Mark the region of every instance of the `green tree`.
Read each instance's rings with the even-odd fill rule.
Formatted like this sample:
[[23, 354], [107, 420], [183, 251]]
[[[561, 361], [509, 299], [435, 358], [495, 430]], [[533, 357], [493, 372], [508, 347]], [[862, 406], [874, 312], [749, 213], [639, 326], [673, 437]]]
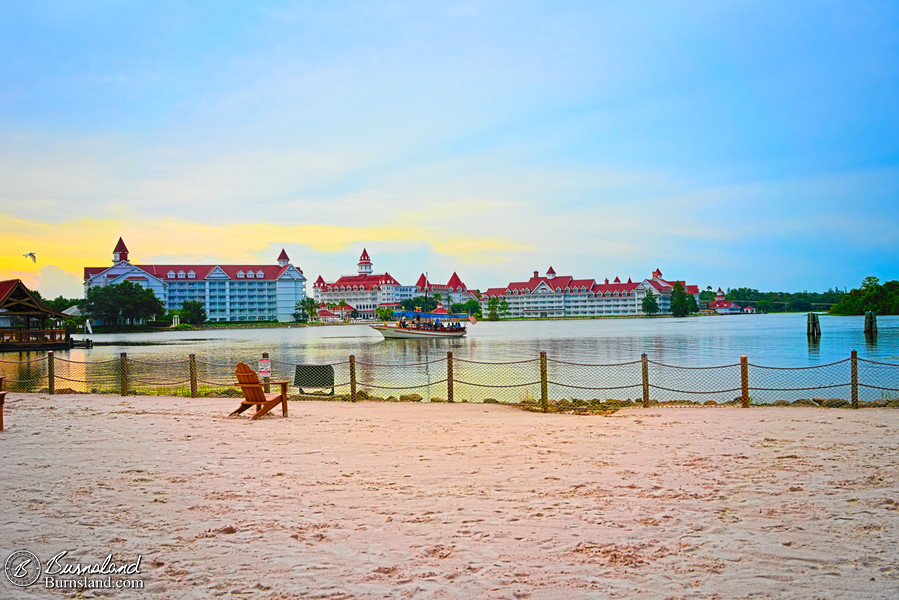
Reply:
[[393, 320], [394, 316], [393, 313], [393, 309], [389, 308], [382, 307], [378, 307], [376, 310], [376, 315], [378, 320], [384, 321], [388, 321]]
[[82, 311], [96, 320], [100, 320], [107, 325], [116, 325], [120, 317], [131, 323], [152, 319], [165, 313], [164, 306], [151, 289], [143, 287], [131, 281], [126, 281], [120, 284], [108, 286], [90, 288], [87, 293], [86, 298], [78, 304]]
[[651, 292], [647, 292], [646, 296], [642, 299], [642, 311], [646, 314], [650, 316], [659, 313], [660, 309], [656, 298]]
[[492, 297], [488, 300], [487, 309], [488, 309], [487, 320], [494, 321], [499, 320], [499, 305], [500, 303], [498, 297]]
[[773, 303], [767, 300], [762, 300], [757, 303], [756, 308], [759, 312], [765, 313], [774, 312], [775, 310]]
[[690, 304], [688, 298], [689, 294], [686, 293], [683, 284], [680, 282], [675, 282], [671, 294], [670, 308], [672, 316], [679, 317], [683, 317], [690, 314]]
[[182, 302], [180, 311], [181, 313], [181, 317], [184, 321], [193, 325], [202, 325], [207, 319], [207, 312], [203, 303], [195, 300], [186, 300]]
[[464, 303], [453, 303], [450, 310], [453, 314], [466, 313], [474, 316], [480, 318], [482, 315], [481, 305], [477, 300], [472, 298]]
[[498, 310], [498, 314], [501, 318], [508, 316], [510, 312], [510, 308], [508, 302], [504, 299], [499, 302]]
[[295, 304], [294, 311], [292, 315], [296, 323], [297, 322], [313, 321], [317, 313], [317, 305], [314, 299], [307, 297]]
[[429, 312], [433, 310], [437, 307], [437, 302], [433, 296], [424, 297], [420, 296], [414, 298], [406, 299], [401, 301], [402, 309], [413, 311], [420, 307], [423, 312]]

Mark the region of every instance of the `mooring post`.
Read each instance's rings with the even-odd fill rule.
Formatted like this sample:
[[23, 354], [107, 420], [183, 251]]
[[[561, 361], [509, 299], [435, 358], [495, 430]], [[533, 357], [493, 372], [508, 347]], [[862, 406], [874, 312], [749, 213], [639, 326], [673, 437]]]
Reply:
[[124, 351], [120, 355], [120, 384], [121, 396], [128, 396], [128, 384], [127, 361], [127, 355]]
[[450, 403], [454, 402], [453, 379], [453, 354], [450, 350], [447, 353], [447, 399]]
[[644, 408], [648, 408], [650, 403], [649, 392], [649, 376], [648, 355], [644, 352], [641, 356], [642, 383], [643, 405]]
[[541, 406], [544, 413], [548, 412], [548, 380], [547, 357], [546, 352], [540, 352], [540, 369], [541, 391]]
[[51, 395], [55, 393], [55, 375], [54, 352], [52, 351], [47, 351], [48, 363], [48, 393]]
[[874, 311], [866, 311], [865, 315], [864, 328], [864, 333], [867, 335], [877, 335], [877, 330], [876, 315]]
[[856, 350], [852, 350], [850, 363], [851, 369], [851, 406], [854, 410], [858, 408], [858, 358]]
[[357, 398], [356, 377], [356, 371], [355, 356], [350, 354], [349, 359], [350, 381], [350, 398], [352, 402], [356, 402]]
[[190, 389], [190, 394], [192, 398], [196, 398], [198, 394], [197, 375], [196, 358], [195, 354], [189, 354], [189, 367]]
[[748, 365], [748, 358], [745, 354], [740, 357], [741, 385], [742, 390], [741, 401], [741, 406], [747, 409], [750, 405], [749, 388]]

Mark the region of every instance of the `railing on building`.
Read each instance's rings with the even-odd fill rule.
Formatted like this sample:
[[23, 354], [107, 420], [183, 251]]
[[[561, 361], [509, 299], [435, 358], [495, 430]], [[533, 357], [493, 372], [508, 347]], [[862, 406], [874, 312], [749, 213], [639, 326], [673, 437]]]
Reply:
[[[272, 380], [293, 380], [298, 366], [323, 366], [333, 373], [332, 389], [300, 393], [298, 386], [293, 397], [352, 400], [369, 399], [429, 401], [523, 403], [548, 411], [550, 406], [589, 410], [624, 405], [649, 406], [658, 403], [733, 404], [744, 406], [767, 404], [810, 403], [832, 406], [879, 406], [899, 403], [899, 364], [860, 359], [854, 350], [848, 358], [828, 364], [793, 368], [754, 365], [744, 355], [738, 363], [706, 367], [685, 367], [655, 362], [644, 354], [637, 360], [613, 364], [586, 364], [552, 359], [545, 352], [532, 359], [506, 362], [482, 362], [457, 358], [450, 352], [441, 358], [417, 363], [368, 363], [349, 356], [347, 360], [323, 365], [306, 365], [271, 359]], [[191, 354], [184, 361], [145, 361], [129, 357], [124, 353], [114, 360], [86, 362], [72, 361], [47, 352], [46, 356], [22, 361], [0, 361], [0, 376], [5, 376], [7, 390], [22, 392], [147, 394], [197, 396], [232, 396], [238, 393], [233, 387], [235, 365], [206, 362]], [[243, 362], [254, 364], [258, 357], [247, 357]]]

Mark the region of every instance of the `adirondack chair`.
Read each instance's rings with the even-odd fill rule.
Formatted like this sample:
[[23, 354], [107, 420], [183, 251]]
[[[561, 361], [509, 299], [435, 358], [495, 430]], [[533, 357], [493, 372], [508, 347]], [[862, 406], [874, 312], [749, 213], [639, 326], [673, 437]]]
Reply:
[[287, 389], [288, 381], [272, 382], [268, 385], [280, 385], [281, 389], [279, 393], [266, 393], [255, 372], [245, 363], [239, 362], [236, 367], [236, 375], [238, 382], [234, 385], [241, 388], [244, 398], [241, 404], [230, 416], [240, 414], [252, 406], [256, 406], [256, 412], [251, 419], [258, 419], [280, 403], [282, 404], [282, 412], [284, 417], [288, 416], [287, 401]]

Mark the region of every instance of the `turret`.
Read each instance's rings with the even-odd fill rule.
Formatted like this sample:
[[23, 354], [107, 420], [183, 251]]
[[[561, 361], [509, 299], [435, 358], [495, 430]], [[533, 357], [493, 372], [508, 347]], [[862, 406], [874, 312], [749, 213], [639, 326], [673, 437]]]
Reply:
[[372, 263], [366, 249], [363, 249], [359, 262], [357, 263], [358, 267], [358, 274], [363, 275], [372, 275]]
[[123, 261], [128, 261], [128, 250], [126, 246], [121, 237], [120, 237], [113, 251], [113, 262], [116, 263]]

